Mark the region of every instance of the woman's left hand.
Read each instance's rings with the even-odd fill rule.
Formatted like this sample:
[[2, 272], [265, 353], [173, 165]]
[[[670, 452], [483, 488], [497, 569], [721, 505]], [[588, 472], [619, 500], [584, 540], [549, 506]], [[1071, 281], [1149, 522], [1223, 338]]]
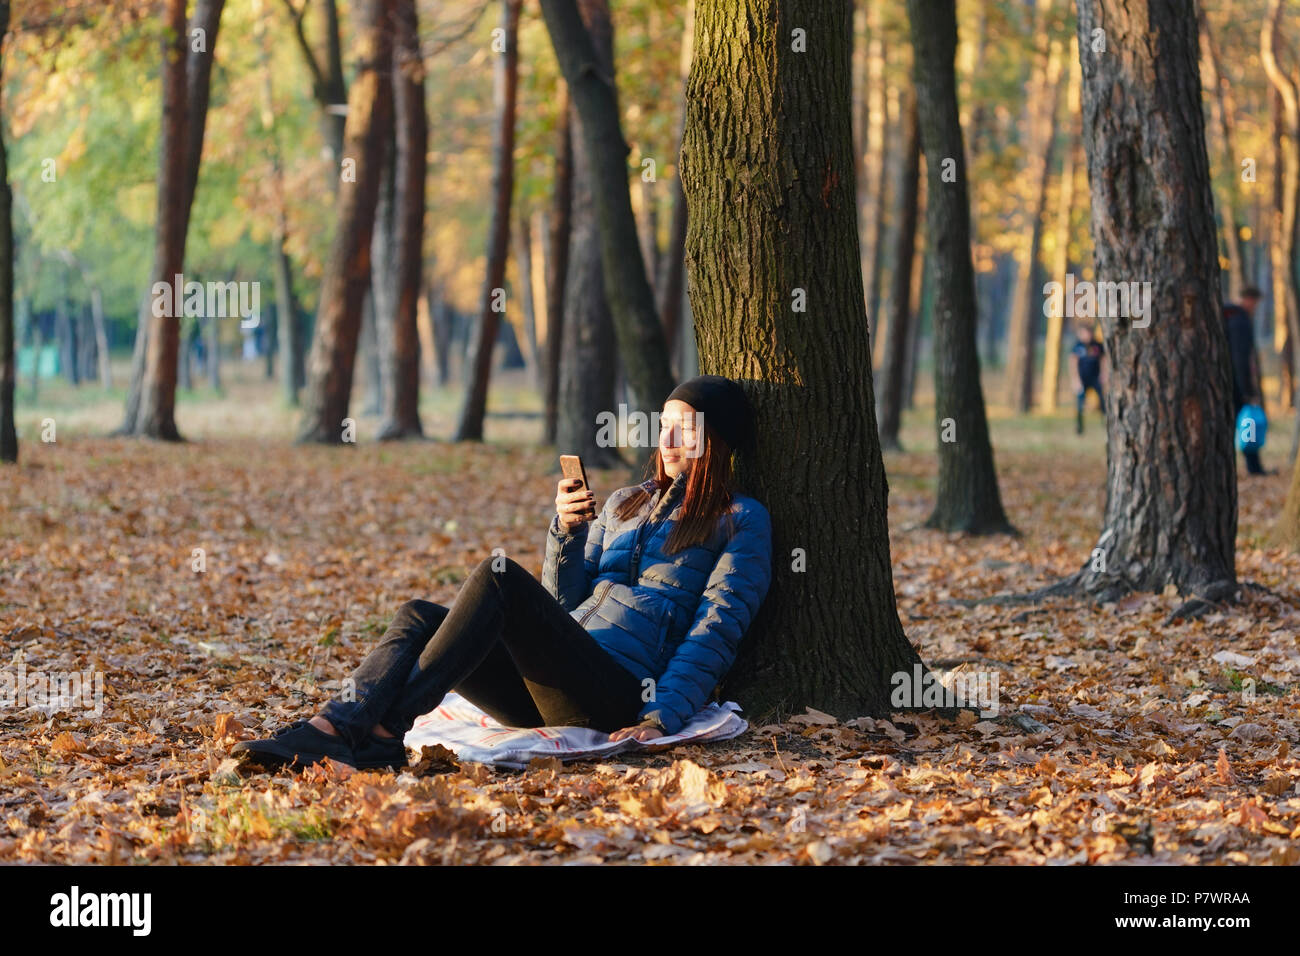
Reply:
[[654, 728], [643, 725], [639, 725], [619, 730], [611, 734], [609, 738], [611, 742], [622, 740], [630, 737], [643, 742], [663, 736], [662, 732]]

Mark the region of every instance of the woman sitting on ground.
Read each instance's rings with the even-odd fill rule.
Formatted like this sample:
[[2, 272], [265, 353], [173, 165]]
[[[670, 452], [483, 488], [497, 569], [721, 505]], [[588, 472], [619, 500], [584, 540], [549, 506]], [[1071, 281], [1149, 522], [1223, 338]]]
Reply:
[[583, 726], [642, 741], [676, 733], [699, 711], [734, 662], [738, 646], [768, 590], [771, 572], [771, 522], [765, 506], [734, 489], [731, 453], [752, 443], [752, 414], [739, 384], [708, 374], [682, 383], [664, 404], [658, 445], [646, 470], [654, 478], [612, 493], [597, 518], [593, 494], [574, 478], [559, 481], [541, 583], [512, 559], [486, 558], [470, 575], [450, 608], [420, 599], [403, 604], [380, 642], [352, 673], [355, 700], [332, 699], [312, 718], [298, 720], [265, 739], [240, 742], [231, 751], [252, 766], [309, 765], [330, 758], [361, 769], [400, 768], [408, 764], [403, 739], [418, 717], [435, 709], [452, 689], [507, 727]]

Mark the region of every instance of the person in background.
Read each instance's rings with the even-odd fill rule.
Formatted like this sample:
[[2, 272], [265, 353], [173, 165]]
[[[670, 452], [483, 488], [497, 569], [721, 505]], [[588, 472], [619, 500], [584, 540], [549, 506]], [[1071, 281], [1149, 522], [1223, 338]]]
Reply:
[[1105, 415], [1102, 368], [1104, 356], [1103, 346], [1095, 340], [1093, 328], [1090, 324], [1082, 323], [1078, 326], [1076, 343], [1071, 350], [1071, 362], [1076, 398], [1076, 434], [1083, 434], [1083, 415], [1087, 391], [1091, 389], [1097, 395], [1100, 411]]
[[[1259, 288], [1251, 286], [1243, 289], [1240, 304], [1228, 303], [1222, 308], [1233, 374], [1233, 414], [1234, 430], [1241, 410], [1247, 403], [1262, 406], [1262, 390], [1253, 327], [1253, 315], [1261, 296]], [[1268, 474], [1263, 467], [1257, 450], [1243, 450], [1248, 473], [1254, 475]]]

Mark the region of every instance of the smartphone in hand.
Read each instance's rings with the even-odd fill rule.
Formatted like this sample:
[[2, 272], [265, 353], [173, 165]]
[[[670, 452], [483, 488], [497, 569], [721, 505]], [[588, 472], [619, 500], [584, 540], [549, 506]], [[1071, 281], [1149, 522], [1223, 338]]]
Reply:
[[557, 506], [563, 505], [570, 506], [581, 501], [585, 497], [591, 497], [590, 505], [583, 509], [571, 509], [566, 507], [566, 511], [582, 521], [591, 520], [596, 517], [595, 503], [581, 458], [576, 455], [560, 455], [561, 469], [564, 479], [560, 493], [557, 497]]

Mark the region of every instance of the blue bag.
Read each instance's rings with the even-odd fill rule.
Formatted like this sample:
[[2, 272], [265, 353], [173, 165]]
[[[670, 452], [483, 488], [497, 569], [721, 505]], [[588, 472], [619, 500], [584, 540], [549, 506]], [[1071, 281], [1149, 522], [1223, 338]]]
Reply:
[[1264, 409], [1260, 405], [1246, 404], [1241, 409], [1238, 415], [1236, 425], [1236, 443], [1239, 450], [1246, 452], [1257, 452], [1265, 445], [1268, 423]]

